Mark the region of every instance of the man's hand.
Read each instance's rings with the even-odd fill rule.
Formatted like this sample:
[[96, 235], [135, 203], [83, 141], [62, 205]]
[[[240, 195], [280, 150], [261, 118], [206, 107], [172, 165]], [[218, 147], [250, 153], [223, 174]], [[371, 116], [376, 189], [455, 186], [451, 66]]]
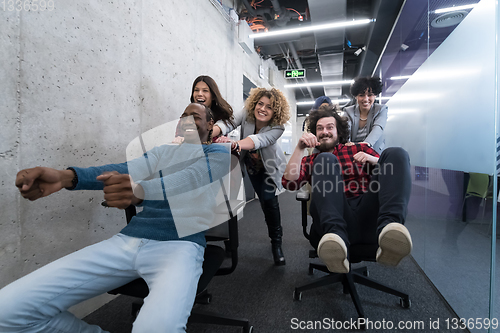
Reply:
[[217, 138], [213, 140], [213, 143], [230, 143], [233, 141], [226, 136], [221, 136], [217, 137]]
[[71, 182], [74, 176], [73, 170], [59, 170], [43, 167], [36, 167], [29, 169], [25, 169], [18, 172], [15, 183], [23, 197], [31, 201], [47, 196], [60, 190], [65, 187], [69, 187], [73, 184]]
[[127, 174], [121, 174], [115, 171], [110, 172], [106, 172], [97, 177], [96, 179], [104, 183], [104, 199], [106, 200], [107, 206], [121, 209], [125, 209], [132, 204], [137, 204], [143, 201], [134, 195], [134, 189], [138, 192], [142, 191], [142, 187], [133, 183], [129, 175]]
[[176, 144], [180, 144], [183, 143], [184, 139], [184, 137], [178, 136], [176, 136], [172, 142], [172, 143]]
[[314, 148], [319, 145], [317, 138], [314, 134], [310, 133], [304, 133], [298, 141], [293, 153], [289, 160], [284, 172], [283, 176], [286, 180], [291, 181], [296, 181], [300, 176], [301, 161], [304, 153], [304, 148]]
[[378, 163], [379, 158], [376, 157], [361, 151], [360, 151], [353, 156], [354, 161], [362, 164], [369, 163], [373, 165], [377, 163]]
[[310, 133], [304, 133], [299, 140], [297, 146], [300, 150], [307, 148], [314, 148], [320, 144], [317, 139], [317, 138], [314, 134]]

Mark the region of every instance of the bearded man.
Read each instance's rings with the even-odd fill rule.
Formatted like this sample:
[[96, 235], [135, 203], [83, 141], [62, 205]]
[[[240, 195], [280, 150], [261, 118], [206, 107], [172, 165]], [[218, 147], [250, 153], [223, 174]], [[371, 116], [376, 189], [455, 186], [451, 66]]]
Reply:
[[[331, 272], [346, 273], [350, 271], [349, 254], [349, 246], [377, 238], [379, 247], [376, 254], [376, 261], [387, 265], [396, 266], [403, 258], [411, 253], [412, 243], [410, 234], [404, 225], [411, 189], [410, 165], [408, 153], [401, 148], [394, 147], [385, 149], [380, 155], [366, 144], [347, 144], [349, 130], [347, 120], [341, 117], [334, 106], [321, 106], [318, 110], [310, 112], [310, 133], [303, 133], [288, 163], [281, 182], [285, 188], [292, 191], [297, 190], [308, 182], [312, 188], [310, 211], [313, 221], [310, 232], [310, 243], [317, 251], [319, 257]], [[316, 148], [317, 152], [303, 158], [305, 148]]]

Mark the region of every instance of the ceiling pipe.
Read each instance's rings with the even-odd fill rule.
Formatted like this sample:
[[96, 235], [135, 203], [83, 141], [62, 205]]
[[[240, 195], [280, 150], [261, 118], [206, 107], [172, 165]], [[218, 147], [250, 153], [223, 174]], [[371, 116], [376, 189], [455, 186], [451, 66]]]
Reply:
[[[298, 68], [303, 68], [299, 57], [294, 46], [292, 42], [288, 42], [287, 44], [291, 52], [295, 62]], [[314, 100], [314, 96], [310, 87], [307, 87], [307, 89], [309, 93], [311, 98]], [[308, 83], [308, 82], [307, 78], [304, 78], [304, 83]]]
[[[371, 24], [368, 29], [367, 39], [366, 40], [366, 44], [363, 51], [361, 55], [360, 64], [358, 71], [355, 75], [356, 77], [365, 76], [365, 64], [367, 56], [367, 54], [372, 53], [372, 52], [369, 48], [373, 33], [375, 25], [376, 24]], [[379, 0], [374, 3], [374, 6], [373, 13], [378, 13], [379, 9], [380, 9], [381, 1]], [[361, 54], [356, 54], [357, 57]], [[373, 17], [377, 17], [375, 14]]]
[[285, 7], [281, 7], [278, 0], [271, 0], [272, 6], [273, 4], [273, 9], [270, 8], [254, 9], [248, 1], [249, 0], [242, 0], [245, 7], [251, 16], [254, 17], [260, 16], [269, 27], [269, 22], [264, 14], [267, 14], [272, 17], [276, 13], [278, 16], [278, 18], [272, 20], [276, 25], [282, 27], [286, 25], [292, 18], [299, 17], [300, 15], [294, 12], [287, 11]]
[[257, 16], [257, 14], [253, 7], [252, 7], [248, 1], [249, 0], [242, 0], [242, 2], [247, 10], [253, 17]]
[[281, 27], [285, 26], [290, 20], [291, 16], [289, 12], [286, 8], [282, 7], [281, 6], [278, 0], [271, 0], [273, 7], [274, 12], [278, 15], [278, 18], [274, 20], [276, 24], [277, 25]]
[[[316, 43], [316, 52], [321, 72], [322, 81], [338, 81], [343, 79], [344, 63], [344, 58], [345, 28], [327, 31], [315, 31], [314, 35]], [[311, 17], [311, 22], [316, 25], [326, 24], [332, 21], [337, 21], [341, 22], [347, 20], [347, 0], [316, 0], [309, 2], [309, 9]], [[342, 95], [342, 86], [330, 86], [324, 88], [324, 95], [331, 97]]]

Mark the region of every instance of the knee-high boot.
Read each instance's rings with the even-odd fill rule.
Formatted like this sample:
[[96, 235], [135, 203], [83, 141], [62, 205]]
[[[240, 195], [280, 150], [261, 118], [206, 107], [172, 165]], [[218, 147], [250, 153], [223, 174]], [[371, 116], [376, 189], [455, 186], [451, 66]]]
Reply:
[[285, 260], [284, 255], [281, 248], [282, 242], [282, 238], [283, 232], [281, 224], [280, 210], [279, 207], [278, 198], [275, 196], [273, 199], [267, 200], [261, 202], [261, 206], [264, 214], [266, 223], [268, 228], [268, 234], [271, 239], [272, 251], [275, 265], [280, 266], [286, 264]]

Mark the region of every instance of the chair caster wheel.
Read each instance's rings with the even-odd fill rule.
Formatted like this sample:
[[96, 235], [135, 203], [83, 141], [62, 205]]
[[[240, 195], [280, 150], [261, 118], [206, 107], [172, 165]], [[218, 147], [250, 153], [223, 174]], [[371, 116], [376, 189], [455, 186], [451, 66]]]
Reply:
[[211, 303], [212, 295], [210, 294], [206, 294], [199, 297], [196, 299], [196, 303], [201, 304], [202, 304], [206, 305]]
[[203, 293], [197, 296], [195, 300], [195, 303], [198, 304], [210, 304], [212, 301], [212, 295], [206, 292], [203, 292]]
[[400, 303], [401, 307], [406, 308], [410, 308], [411, 306], [411, 302], [409, 298], [405, 299], [404, 298], [400, 298]]
[[253, 326], [246, 326], [243, 328], [243, 332], [246, 333], [252, 333], [253, 331]]
[[297, 301], [301, 301], [302, 293], [303, 292], [299, 292], [296, 290], [298, 289], [294, 290], [293, 297], [293, 299]]

